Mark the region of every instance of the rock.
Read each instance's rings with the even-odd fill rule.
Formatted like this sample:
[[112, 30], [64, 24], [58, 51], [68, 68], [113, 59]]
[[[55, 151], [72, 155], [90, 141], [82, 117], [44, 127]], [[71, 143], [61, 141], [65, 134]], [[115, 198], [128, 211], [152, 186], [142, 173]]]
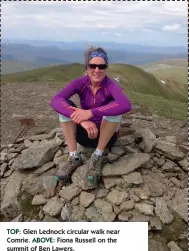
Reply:
[[5, 178], [10, 176], [13, 172], [13, 170], [9, 170], [5, 172], [3, 176]]
[[32, 142], [30, 140], [26, 139], [25, 138], [24, 143], [25, 147], [28, 148], [32, 147]]
[[48, 162], [51, 161], [54, 155], [58, 148], [58, 146], [56, 143], [52, 142], [40, 147], [29, 148], [29, 149], [23, 151], [21, 155], [18, 156], [15, 160], [13, 164], [13, 169], [29, 169], [39, 167]]
[[76, 186], [74, 186], [76, 185], [72, 183], [72, 184], [66, 187], [63, 187], [62, 190], [59, 191], [59, 195], [65, 199], [69, 201], [73, 199], [80, 194], [81, 190], [82, 189]]
[[147, 204], [140, 202], [142, 203], [136, 203], [135, 205], [135, 209], [136, 209], [141, 213], [145, 214], [146, 215], [154, 215], [153, 209], [154, 211], [154, 206]]
[[135, 211], [133, 210], [131, 214], [132, 214], [132, 217], [128, 220], [131, 222], [148, 222], [149, 220], [149, 216], [147, 215], [145, 215], [137, 211]]
[[153, 230], [162, 230], [162, 224], [158, 217], [154, 216], [150, 216], [150, 229]]
[[87, 208], [85, 212], [85, 215], [88, 220], [92, 222], [104, 222], [104, 220], [101, 214], [97, 212], [97, 209], [93, 206], [91, 206]]
[[175, 171], [176, 164], [172, 161], [168, 160], [166, 160], [165, 164], [160, 168], [164, 171], [173, 172]]
[[184, 171], [188, 171], [188, 162], [187, 158], [184, 159], [178, 162], [180, 166], [181, 166]]
[[[151, 151], [156, 144], [157, 143], [157, 139], [155, 135], [150, 131], [152, 130], [146, 129], [141, 129], [137, 131], [136, 130], [135, 136], [135, 140], [138, 141], [142, 142], [142, 144], [140, 144], [139, 148], [144, 152], [147, 153], [151, 152]], [[141, 147], [140, 147], [141, 145], [143, 146]]]
[[132, 218], [132, 214], [131, 213], [126, 211], [123, 211], [119, 213], [118, 216], [119, 221], [127, 222], [128, 221]]
[[43, 222], [60, 222], [57, 218], [53, 217], [52, 217], [49, 215], [45, 215], [44, 220], [43, 218]]
[[20, 214], [12, 220], [10, 221], [13, 222], [22, 222], [23, 217], [22, 213]]
[[74, 222], [81, 221], [85, 220], [85, 210], [83, 206], [79, 205], [77, 206], [73, 206], [72, 213], [70, 221]]
[[84, 190], [86, 190], [94, 188], [95, 186], [93, 187], [89, 181], [88, 183], [88, 179], [87, 181], [86, 177], [88, 169], [86, 165], [81, 165], [83, 166], [78, 167], [74, 173], [73, 174], [71, 178], [73, 183], [75, 184], [75, 186], [82, 188]]
[[175, 144], [165, 141], [161, 140], [159, 140], [156, 145], [155, 148], [157, 150], [164, 155], [169, 158], [173, 160], [182, 160], [184, 158], [184, 154], [178, 149], [176, 148]]
[[168, 247], [167, 246], [163, 241], [159, 241], [154, 239], [149, 239], [148, 244], [148, 248], [149, 246], [148, 250], [151, 251], [169, 251]]
[[40, 195], [36, 195], [34, 196], [31, 204], [34, 205], [42, 205], [46, 204], [48, 200], [45, 198], [44, 197], [42, 194], [38, 194]]
[[169, 224], [173, 221], [173, 217], [172, 213], [170, 213], [167, 207], [165, 200], [162, 198], [156, 198], [155, 203], [156, 201], [155, 212], [156, 214], [160, 219], [163, 224]]
[[55, 165], [58, 165], [63, 162], [64, 165], [66, 160], [67, 162], [67, 155], [61, 155], [61, 156], [54, 158], [53, 161]]
[[142, 184], [143, 182], [141, 174], [138, 172], [133, 172], [131, 173], [130, 173], [126, 175], [123, 176], [123, 178], [127, 183], [134, 184]]
[[83, 190], [80, 194], [80, 203], [83, 207], [87, 207], [95, 200], [95, 196], [94, 194], [88, 193], [84, 191]]
[[56, 179], [52, 176], [44, 176], [42, 182], [43, 187], [44, 191], [44, 197], [46, 198], [50, 198], [55, 196], [55, 190], [57, 186], [57, 182], [58, 183]]
[[109, 190], [107, 189], [102, 189], [104, 188], [97, 190], [96, 197], [97, 198], [107, 197], [105, 196], [108, 194]]
[[188, 204], [187, 199], [188, 197], [187, 188], [183, 189], [179, 189], [176, 193], [174, 198], [172, 199], [171, 204], [171, 209], [175, 211], [184, 221], [188, 222], [188, 206], [187, 206]]
[[113, 208], [111, 204], [101, 199], [96, 199], [94, 202], [94, 206], [96, 207], [97, 211], [97, 212], [101, 214], [104, 220], [104, 221], [109, 222], [115, 221], [114, 220], [116, 216], [114, 212], [113, 213]]
[[117, 160], [118, 158], [119, 160], [119, 156], [115, 154], [113, 154], [109, 152], [107, 156], [107, 159], [109, 163], [111, 163]]
[[173, 184], [180, 188], [182, 187], [182, 182], [176, 178], [175, 177], [171, 177], [170, 180]]
[[117, 184], [117, 186], [121, 186], [125, 183], [124, 182], [123, 178], [118, 177], [114, 176], [116, 177], [103, 177], [103, 180], [105, 188], [108, 189], [115, 187]]
[[106, 197], [107, 201], [116, 205], [119, 205], [125, 201], [128, 197], [128, 193], [127, 193], [123, 191], [119, 191], [115, 189], [111, 190], [113, 191], [110, 191]]
[[134, 201], [133, 200], [129, 200], [124, 202], [120, 205], [120, 210], [123, 211], [128, 211], [134, 208]]
[[134, 200], [132, 201], [136, 202], [140, 201], [139, 195], [138, 195], [136, 190], [134, 189], [130, 189], [129, 192], [129, 196], [130, 200]]
[[6, 215], [6, 217], [10, 217], [12, 219], [16, 217], [20, 212], [20, 206], [18, 201], [18, 197], [23, 180], [25, 176], [25, 175], [17, 171], [15, 171], [10, 177], [6, 185], [4, 191], [4, 195], [1, 204], [1, 210], [4, 215]]
[[2, 178], [5, 172], [6, 172], [8, 168], [8, 165], [5, 161], [1, 166], [1, 176]]
[[25, 191], [28, 193], [34, 196], [34, 195], [41, 194], [43, 193], [43, 189], [42, 176], [36, 176], [35, 174], [31, 173], [27, 175], [26, 176], [24, 180], [23, 179], [22, 189], [20, 190]]
[[144, 185], [143, 185], [141, 186], [139, 187], [141, 188], [133, 188], [129, 190], [129, 195], [130, 199], [132, 199], [136, 202], [140, 201], [140, 199], [145, 200], [149, 199], [150, 195], [150, 192], [148, 186]]
[[79, 196], [78, 196], [74, 198], [71, 202], [72, 205], [74, 206], [79, 205], [80, 201]]
[[19, 154], [17, 153], [11, 153], [7, 155], [7, 159], [8, 161], [13, 159], [17, 157]]
[[125, 149], [122, 149], [124, 148], [114, 146], [114, 147], [111, 148], [111, 153], [119, 156], [123, 156], [125, 153]]
[[125, 156], [118, 160], [116, 164], [116, 166], [108, 164], [103, 167], [102, 174], [104, 176], [108, 176], [123, 175], [127, 174], [137, 169], [145, 164], [149, 161], [150, 157], [150, 155], [145, 153], [135, 153], [137, 154], [132, 154], [128, 156]]
[[168, 243], [167, 246], [169, 247], [170, 251], [184, 251], [175, 243], [177, 242], [172, 241]]
[[29, 137], [28, 140], [33, 141], [42, 141], [46, 140], [51, 139], [55, 136], [55, 133], [52, 134], [52, 133], [48, 134], [40, 134]]
[[114, 204], [112, 204], [113, 208], [113, 212], [117, 215], [121, 212], [120, 207]]
[[44, 213], [49, 215], [52, 216], [57, 216], [61, 211], [64, 205], [63, 201], [62, 201], [58, 198], [56, 197], [54, 197], [50, 199], [49, 200], [45, 206], [43, 208]]
[[176, 136], [166, 136], [165, 138], [167, 142], [170, 142], [176, 144], [177, 143], [177, 139]]
[[[171, 220], [169, 218], [175, 210], [177, 216], [180, 216], [179, 221], [187, 218], [187, 192], [183, 189], [187, 189], [187, 158], [180, 159], [172, 153], [172, 147], [179, 151], [175, 144], [165, 141], [168, 145], [169, 149], [158, 150], [151, 142], [151, 150], [145, 150], [145, 147], [150, 147], [147, 143], [150, 137], [143, 138], [139, 137], [135, 138], [134, 132], [128, 136], [124, 137], [119, 137], [118, 144], [112, 148], [110, 153], [107, 148], [104, 155], [102, 183], [97, 187], [86, 180], [86, 176], [88, 169], [86, 164], [90, 156], [94, 149], [83, 148], [84, 156], [84, 165], [76, 169], [71, 178], [71, 181], [59, 182], [53, 178], [57, 168], [61, 167], [67, 158], [66, 151], [68, 154], [68, 147], [62, 144], [64, 140], [61, 132], [51, 132], [50, 136], [39, 134], [35, 137], [26, 137], [22, 139], [17, 143], [8, 147], [1, 148], [1, 173], [3, 168], [8, 169], [8, 172], [3, 171], [3, 177], [1, 181], [1, 200], [5, 215], [8, 221], [18, 221], [20, 220], [56, 222], [62, 221], [66, 222], [75, 221], [80, 222], [84, 221], [95, 222], [131, 221], [140, 222], [145, 221], [149, 222], [149, 236], [153, 239], [157, 235], [152, 231], [159, 231], [165, 228], [162, 225]], [[23, 208], [23, 203], [27, 202], [32, 204], [27, 207], [37, 210], [33, 219], [24, 214], [30, 213]], [[15, 163], [28, 166], [22, 170], [20, 168], [18, 177], [16, 176]], [[47, 148], [52, 148], [53, 154], [49, 153], [51, 157], [47, 154]], [[43, 157], [41, 151], [38, 157], [37, 149], [43, 149]], [[9, 199], [5, 199], [9, 190], [11, 195]], [[33, 163], [26, 163], [32, 158]], [[108, 163], [108, 157], [110, 162], [114, 161], [114, 164]], [[168, 155], [175, 156], [172, 160]], [[28, 157], [26, 153], [33, 153]], [[167, 244], [163, 248], [168, 250]], [[23, 156], [27, 157], [28, 159], [23, 160]], [[162, 199], [164, 202], [162, 211]], [[154, 233], [154, 237], [150, 235], [150, 233]], [[157, 214], [159, 204], [159, 215]], [[163, 141], [159, 138], [158, 142]], [[20, 214], [22, 218], [18, 219]], [[145, 132], [149, 130], [141, 130]]]
[[56, 165], [52, 162], [49, 162], [45, 164], [40, 167], [34, 171], [34, 174], [39, 175], [40, 175], [49, 170], [50, 169], [51, 169]]
[[134, 135], [125, 135], [127, 136], [122, 136], [118, 138], [115, 144], [115, 146], [124, 147], [127, 145], [134, 143], [135, 138]]
[[165, 157], [163, 156], [161, 157], [159, 157], [161, 158], [157, 160], [157, 164], [159, 168], [160, 167], [164, 165], [165, 163]]
[[158, 196], [162, 196], [163, 192], [165, 189], [166, 188], [164, 184], [158, 179], [157, 180], [157, 175], [155, 174], [150, 173], [146, 175], [143, 175], [143, 180], [145, 185], [149, 188], [150, 194], [150, 195], [154, 197]]
[[188, 154], [188, 144], [186, 143], [184, 144], [180, 144], [177, 146], [180, 151], [185, 154]]
[[59, 150], [55, 153], [54, 158], [55, 158], [59, 157], [64, 153], [60, 150]]
[[11, 159], [8, 163], [9, 168], [11, 168], [11, 166], [13, 163], [15, 159]]
[[185, 231], [184, 231], [180, 234], [178, 239], [181, 240], [187, 240], [188, 238], [188, 233], [186, 229]]
[[128, 153], [138, 153], [139, 151], [138, 150], [133, 148], [130, 146], [125, 146], [125, 151]]
[[71, 219], [72, 209], [72, 205], [70, 203], [66, 203], [64, 207], [62, 209], [61, 214], [61, 218], [62, 220], [67, 222], [68, 221]]

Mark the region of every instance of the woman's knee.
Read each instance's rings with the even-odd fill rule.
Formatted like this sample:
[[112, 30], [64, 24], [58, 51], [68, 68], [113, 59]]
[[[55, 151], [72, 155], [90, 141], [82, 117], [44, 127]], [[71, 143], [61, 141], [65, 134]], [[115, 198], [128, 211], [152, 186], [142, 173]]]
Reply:
[[[70, 118], [58, 113], [59, 121], [62, 123], [71, 121], [71, 119]], [[77, 107], [73, 101], [71, 100], [67, 100], [67, 102], [70, 106]]]
[[119, 115], [115, 116], [103, 116], [103, 119], [110, 122], [115, 122], [120, 123], [122, 118], [122, 115]]
[[71, 119], [70, 118], [65, 116], [61, 114], [58, 114], [60, 124], [61, 123], [63, 123], [71, 121]]

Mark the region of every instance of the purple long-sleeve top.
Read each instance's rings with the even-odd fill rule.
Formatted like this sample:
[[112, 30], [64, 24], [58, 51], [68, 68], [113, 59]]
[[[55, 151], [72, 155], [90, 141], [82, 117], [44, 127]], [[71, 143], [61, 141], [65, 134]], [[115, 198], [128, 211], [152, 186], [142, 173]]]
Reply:
[[131, 109], [131, 103], [128, 98], [117, 84], [108, 77], [106, 76], [102, 82], [100, 87], [97, 91], [95, 96], [94, 96], [90, 87], [90, 80], [88, 75], [81, 77], [76, 79], [70, 82], [64, 89], [59, 92], [52, 98], [51, 103], [52, 108], [58, 113], [68, 117], [74, 112], [68, 108], [69, 106], [67, 100], [71, 98], [74, 94], [78, 94], [80, 101], [81, 108], [85, 110], [91, 110], [93, 116], [90, 120], [99, 125], [103, 116], [114, 116], [123, 114], [129, 112]]

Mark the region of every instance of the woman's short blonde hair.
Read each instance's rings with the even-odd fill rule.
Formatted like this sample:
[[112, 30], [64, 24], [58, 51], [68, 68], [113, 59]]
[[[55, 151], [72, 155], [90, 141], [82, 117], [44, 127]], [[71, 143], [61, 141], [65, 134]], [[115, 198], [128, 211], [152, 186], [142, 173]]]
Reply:
[[90, 47], [86, 50], [84, 55], [85, 59], [85, 64], [86, 68], [89, 61], [89, 57], [92, 52], [96, 51], [101, 52], [105, 54], [107, 57], [107, 53], [106, 52], [103, 48], [99, 47], [94, 47], [92, 46]]

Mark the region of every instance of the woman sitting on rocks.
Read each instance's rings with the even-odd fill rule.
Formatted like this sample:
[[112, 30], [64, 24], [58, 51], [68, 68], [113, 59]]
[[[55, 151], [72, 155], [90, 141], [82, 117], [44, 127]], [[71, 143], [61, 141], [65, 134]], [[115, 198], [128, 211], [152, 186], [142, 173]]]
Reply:
[[[86, 147], [96, 148], [91, 156], [88, 166], [88, 177], [93, 177], [94, 179], [101, 176], [102, 162], [102, 158], [103, 152], [106, 147], [110, 149], [114, 144], [117, 138], [118, 127], [121, 120], [121, 115], [130, 111], [131, 109], [131, 104], [129, 100], [118, 85], [106, 76], [106, 70], [108, 67], [108, 57], [106, 52], [101, 48], [91, 48], [85, 52], [85, 63], [87, 74], [70, 82], [65, 88], [52, 98], [51, 105], [58, 114], [60, 123], [69, 151], [68, 163], [64, 167], [60, 174], [57, 175], [64, 179], [68, 179], [77, 168], [83, 164], [82, 158], [77, 150], [77, 143]], [[79, 95], [81, 108], [77, 108], [75, 104], [70, 99], [75, 94]]]

